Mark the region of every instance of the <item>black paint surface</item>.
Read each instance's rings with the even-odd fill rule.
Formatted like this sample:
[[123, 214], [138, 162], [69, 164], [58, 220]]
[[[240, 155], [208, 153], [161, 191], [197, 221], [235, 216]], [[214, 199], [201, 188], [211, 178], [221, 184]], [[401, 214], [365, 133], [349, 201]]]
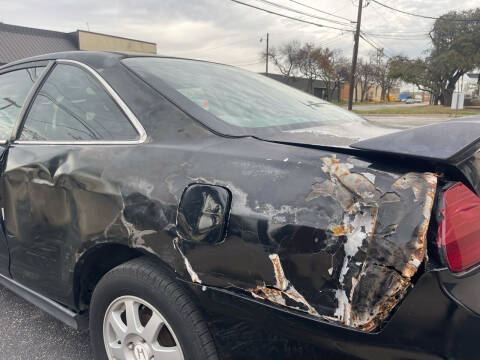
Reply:
[[[436, 305], [424, 312], [437, 285], [435, 274], [425, 271], [422, 233], [426, 232], [435, 185], [427, 180], [433, 176], [417, 170], [413, 159], [411, 169], [371, 157], [371, 153], [347, 148], [355, 140], [348, 137], [328, 142], [329, 148], [305, 140], [296, 142], [289, 136], [290, 145], [247, 137], [226, 137], [210, 130], [137, 77], [119, 62], [124, 55], [80, 52], [45, 56], [35, 59], [66, 58], [84, 62], [97, 70], [124, 100], [149, 134], [146, 143], [135, 145], [58, 145], [10, 144], [4, 163], [2, 204], [5, 214], [6, 245], [0, 237], [0, 271], [27, 286], [75, 310], [85, 310], [89, 300], [78, 281], [91, 266], [86, 266], [93, 253], [112, 246], [158, 258], [182, 280], [193, 286], [195, 282], [207, 287], [208, 301], [202, 300], [202, 291], [197, 289], [200, 302], [206, 310], [224, 300], [233, 310], [245, 302], [251, 304], [253, 318], [267, 309], [283, 314], [275, 327], [291, 327], [286, 333], [321, 345], [333, 352], [359, 358], [420, 358], [417, 354], [431, 354], [432, 360], [457, 348], [436, 347], [437, 326], [452, 323], [452, 339], [465, 335], [458, 322], [465, 318], [469, 329], [478, 330], [480, 323], [444, 297], [432, 300]], [[470, 179], [478, 179], [478, 165], [475, 157], [469, 157]], [[459, 358], [468, 358], [473, 343], [467, 338]], [[349, 314], [341, 308], [340, 293], [349, 299]], [[425, 332], [425, 341], [415, 342], [422, 328]], [[215, 292], [229, 295], [222, 300]], [[418, 329], [410, 335], [407, 329]]]

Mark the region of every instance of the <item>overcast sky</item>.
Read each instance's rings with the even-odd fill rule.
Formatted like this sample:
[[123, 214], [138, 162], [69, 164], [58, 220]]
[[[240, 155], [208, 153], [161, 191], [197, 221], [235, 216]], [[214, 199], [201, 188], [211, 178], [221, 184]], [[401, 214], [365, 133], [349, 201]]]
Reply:
[[[347, 19], [336, 18], [299, 5], [290, 0], [268, 0], [273, 2], [323, 19], [293, 13], [267, 4], [262, 0], [240, 0], [250, 4], [320, 24], [336, 27], [344, 31], [309, 25], [262, 12], [227, 0], [84, 0], [80, 1], [54, 0], [40, 2], [31, 0], [4, 1], [0, 13], [0, 21], [11, 24], [68, 32], [80, 29], [93, 31], [138, 39], [158, 43], [158, 54], [196, 58], [237, 65], [253, 71], [262, 71], [265, 65], [260, 62], [260, 53], [264, 49], [266, 32], [270, 33], [270, 46], [278, 46], [289, 40], [311, 41], [321, 45], [342, 50], [345, 55], [352, 56], [353, 34], [346, 30], [353, 28], [346, 20], [356, 20], [358, 0], [295, 0], [302, 3]], [[394, 12], [372, 2], [364, 10], [362, 29], [378, 47], [384, 47], [388, 55], [402, 54], [412, 56], [421, 56], [430, 44], [426, 36], [434, 20], [423, 19]], [[433, 16], [438, 16], [451, 10], [462, 10], [480, 6], [479, 0], [377, 0], [383, 3], [406, 11]], [[363, 41], [360, 45], [360, 54], [366, 56], [373, 50], [372, 46]], [[322, 18], [340, 22], [340, 24], [327, 21]]]

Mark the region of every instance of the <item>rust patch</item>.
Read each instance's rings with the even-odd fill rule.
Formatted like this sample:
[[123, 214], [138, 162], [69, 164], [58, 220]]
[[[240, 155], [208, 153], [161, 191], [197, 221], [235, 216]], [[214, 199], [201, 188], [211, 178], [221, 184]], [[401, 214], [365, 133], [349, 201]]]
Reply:
[[350, 325], [364, 331], [372, 331], [383, 321], [387, 318], [391, 311], [403, 297], [410, 284], [410, 280], [404, 278], [395, 272], [392, 272], [390, 269], [377, 265], [377, 268], [383, 273], [388, 274], [391, 278], [392, 282], [392, 286], [388, 288], [383, 301], [379, 305], [375, 307], [368, 313], [355, 313], [352, 317]]
[[[334, 292], [338, 305], [333, 317], [336, 321], [366, 331], [374, 330], [390, 313], [403, 297], [411, 284], [410, 279], [416, 273], [426, 254], [426, 236], [436, 189], [437, 177], [434, 173], [408, 173], [395, 180], [391, 187], [391, 191], [382, 192], [374, 186], [375, 174], [352, 172], [354, 165], [341, 162], [334, 156], [322, 159], [322, 170], [330, 175], [330, 179], [314, 184], [307, 198], [308, 202], [320, 196], [328, 196], [337, 201], [345, 211], [343, 222], [339, 224], [331, 224], [328, 229], [337, 237], [346, 237], [344, 244], [345, 257], [339, 277], [339, 288]], [[419, 225], [412, 225], [411, 235], [405, 233], [396, 235], [400, 220], [408, 218], [409, 212], [422, 206]], [[399, 214], [393, 215], [392, 210], [383, 213], [378, 234], [375, 232], [381, 204], [393, 204], [405, 201], [411, 208], [398, 207]], [[396, 269], [388, 262], [392, 255], [400, 265]], [[398, 251], [389, 247], [392, 241], [397, 241]], [[384, 257], [386, 264], [375, 262]], [[375, 252], [370, 256], [370, 249]]]
[[315, 199], [321, 196], [328, 196], [333, 197], [335, 193], [335, 184], [330, 180], [326, 180], [320, 183], [315, 183], [312, 185], [312, 189], [309, 195], [307, 196], [306, 201], [310, 201]]
[[329, 174], [333, 183], [339, 183], [344, 186], [347, 190], [351, 192], [353, 196], [357, 197], [365, 201], [377, 201], [381, 194], [376, 188], [373, 182], [368, 178], [368, 174], [351, 172], [350, 169], [354, 168], [353, 164], [345, 163], [341, 163], [334, 154], [332, 157], [326, 157], [321, 159], [323, 163], [322, 169], [325, 173]]
[[[325, 259], [329, 255], [332, 263], [325, 266], [306, 265], [301, 275], [307, 277], [311, 268], [325, 273], [317, 274], [322, 281], [321, 285], [300, 283], [296, 284], [292, 274], [287, 280], [277, 249], [269, 257], [275, 277], [267, 284], [259, 277], [256, 287], [243, 287], [252, 297], [265, 300], [274, 304], [301, 311], [322, 319], [335, 321], [363, 331], [371, 331], [378, 327], [391, 313], [404, 296], [411, 285], [411, 278], [425, 259], [427, 246], [426, 236], [436, 189], [437, 177], [431, 173], [407, 173], [400, 177], [375, 170], [357, 168], [348, 162], [349, 158], [339, 155], [345, 161], [341, 161], [334, 156], [322, 158], [322, 169], [327, 176], [313, 183], [305, 199], [307, 203], [319, 199], [318, 204], [311, 204], [321, 208], [327, 198], [329, 214], [334, 214], [335, 221], [323, 214], [322, 222], [326, 219], [332, 223], [317, 223], [309, 217], [309, 226], [336, 245], [334, 255], [317, 247], [315, 256], [324, 251], [318, 258]], [[286, 211], [269, 206], [261, 211], [270, 219], [270, 224], [288, 225], [294, 221], [279, 215]], [[318, 241], [316, 233], [301, 250], [300, 259], [308, 259], [310, 242], [315, 245]], [[194, 282], [202, 282], [185, 257], [185, 266]], [[247, 210], [246, 194], [241, 193], [242, 204]], [[325, 291], [326, 296], [320, 299], [316, 291]], [[228, 184], [232, 189], [235, 198], [235, 186]], [[323, 286], [325, 278], [329, 281]]]
[[431, 215], [436, 190], [437, 180], [437, 175], [429, 173], [423, 174], [411, 174], [411, 173], [404, 176], [394, 183], [392, 187], [397, 187], [408, 188], [408, 183], [414, 193], [415, 201], [423, 201], [423, 219], [419, 227], [416, 240], [413, 243], [416, 249], [412, 252], [411, 257], [402, 272], [403, 277], [410, 278], [415, 274], [418, 268], [423, 261], [425, 256], [427, 245], [427, 241], [426, 237]]
[[330, 225], [330, 229], [333, 233], [334, 236], [344, 236], [352, 233], [354, 229], [352, 225], [350, 224], [346, 225], [348, 226], [342, 225]]
[[[398, 179], [392, 186], [392, 190], [401, 193], [401, 188], [406, 197], [410, 189], [414, 196], [410, 199], [411, 208], [405, 208], [403, 216], [408, 218], [409, 212], [416, 208], [420, 217], [419, 226], [414, 226], [411, 239], [399, 238], [400, 244], [398, 250], [392, 249], [379, 257], [367, 257], [361, 273], [358, 278], [359, 283], [352, 297], [352, 306], [351, 317], [346, 324], [365, 331], [372, 331], [388, 317], [391, 311], [402, 299], [411, 284], [411, 277], [416, 274], [420, 265], [424, 260], [427, 247], [426, 235], [430, 219], [437, 182], [437, 175], [430, 173], [409, 173]], [[397, 230], [399, 224], [384, 224], [389, 218], [386, 214], [381, 220], [385, 231], [375, 237], [375, 242], [370, 246], [375, 246], [376, 252], [394, 245], [391, 239], [398, 239], [399, 235], [395, 238], [391, 238]], [[402, 267], [393, 268], [392, 264], [387, 265], [374, 263], [375, 259], [379, 259], [383, 257], [395, 256], [399, 259], [406, 257]], [[381, 244], [382, 241], [388, 241], [388, 246]], [[410, 235], [407, 233], [402, 233], [403, 238]], [[402, 243], [408, 239], [408, 243]]]
[[[263, 299], [279, 305], [286, 306], [299, 310], [305, 311], [314, 316], [320, 316], [316, 309], [308, 303], [304, 297], [297, 291], [285, 276], [278, 254], [271, 254], [269, 257], [272, 262], [276, 280], [275, 288], [268, 287], [264, 285], [251, 289], [247, 289], [254, 297]], [[286, 305], [286, 297], [296, 302], [300, 306]]]
[[277, 254], [274, 254], [269, 256], [269, 257], [272, 262], [274, 269], [276, 279], [277, 283], [276, 284], [276, 288], [282, 291], [286, 290], [287, 289], [288, 281], [285, 277], [282, 266], [280, 262], [280, 260]]

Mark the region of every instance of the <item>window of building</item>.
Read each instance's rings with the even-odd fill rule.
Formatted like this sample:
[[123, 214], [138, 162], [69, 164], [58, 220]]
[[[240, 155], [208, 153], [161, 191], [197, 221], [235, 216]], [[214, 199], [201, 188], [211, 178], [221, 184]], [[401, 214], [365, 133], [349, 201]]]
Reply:
[[44, 69], [44, 67], [36, 67], [8, 72], [0, 75], [0, 140], [5, 140], [10, 138], [12, 130], [15, 125], [18, 116], [29, 92], [38, 77]]
[[73, 65], [57, 64], [38, 93], [30, 110], [21, 133], [20, 140], [50, 141], [113, 141], [135, 140], [139, 135], [131, 123], [115, 102], [97, 80], [85, 71]]

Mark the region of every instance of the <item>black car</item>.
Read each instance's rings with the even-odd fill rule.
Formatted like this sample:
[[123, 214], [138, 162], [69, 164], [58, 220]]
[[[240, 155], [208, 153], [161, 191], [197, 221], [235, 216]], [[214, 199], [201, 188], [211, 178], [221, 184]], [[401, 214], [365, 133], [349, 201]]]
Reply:
[[[0, 262], [0, 283], [74, 328], [89, 328], [95, 359], [222, 359], [315, 358], [366, 359], [478, 359], [476, 338], [480, 332], [480, 220], [480, 123], [474, 118], [403, 130], [381, 127], [329, 103], [265, 77], [228, 66], [185, 59], [96, 52], [68, 52], [30, 58], [0, 67], [0, 116], [2, 147]], [[311, 355], [292, 355], [291, 344], [297, 344]]]

